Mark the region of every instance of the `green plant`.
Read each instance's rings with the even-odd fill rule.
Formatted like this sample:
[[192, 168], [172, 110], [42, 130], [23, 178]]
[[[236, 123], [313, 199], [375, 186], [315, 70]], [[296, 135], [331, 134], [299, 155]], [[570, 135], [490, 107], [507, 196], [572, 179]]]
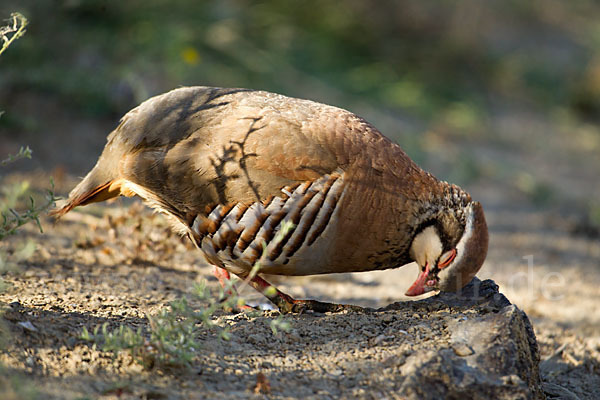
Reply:
[[17, 12], [11, 14], [8, 24], [4, 26], [0, 27], [0, 38], [2, 41], [2, 46], [0, 49], [0, 55], [17, 39], [21, 37], [25, 34], [28, 21], [22, 14]]
[[20, 159], [25, 158], [31, 159], [32, 151], [27, 145], [25, 148], [21, 147], [18, 153], [14, 155], [10, 155], [5, 159], [0, 161], [0, 166], [5, 166]]
[[14, 208], [19, 201], [26, 196], [30, 185], [26, 181], [3, 187], [0, 196], [0, 213], [2, 217], [0, 224], [0, 241], [8, 236], [15, 234], [20, 227], [30, 222], [35, 222], [42, 234], [44, 232], [39, 218], [41, 213], [45, 211], [53, 205], [57, 199], [54, 194], [54, 185], [51, 178], [51, 189], [48, 189], [44, 201], [41, 206], [37, 206], [34, 199], [31, 195], [28, 196], [27, 207], [24, 211], [18, 211]]
[[[54, 204], [57, 199], [54, 194], [54, 184], [51, 178], [51, 189], [47, 190], [44, 203], [40, 206], [36, 206], [34, 199], [31, 195], [27, 195], [30, 187], [28, 180], [10, 185], [4, 185], [0, 191], [0, 213], [2, 220], [0, 223], [0, 240], [16, 233], [17, 229], [29, 222], [35, 222], [42, 233], [43, 231], [39, 218], [41, 212], [45, 211]], [[25, 158], [31, 159], [32, 150], [27, 146], [25, 148], [21, 147], [18, 153], [14, 155], [10, 155], [5, 159], [0, 161], [0, 166], [5, 166], [18, 160]], [[28, 198], [27, 207], [24, 211], [20, 212], [15, 209], [17, 205], [26, 195]]]

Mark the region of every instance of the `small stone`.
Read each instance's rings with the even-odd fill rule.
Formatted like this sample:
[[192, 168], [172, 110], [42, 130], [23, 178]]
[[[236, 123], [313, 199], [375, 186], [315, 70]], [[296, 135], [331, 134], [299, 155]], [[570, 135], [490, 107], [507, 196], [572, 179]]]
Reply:
[[263, 344], [265, 341], [265, 339], [263, 335], [255, 334], [253, 334], [248, 336], [247, 341], [252, 344], [257, 345]]
[[522, 379], [517, 375], [515, 374], [510, 374], [512, 375], [505, 376], [501, 378], [504, 384], [507, 385], [523, 385], [524, 383]]
[[457, 342], [459, 343], [455, 343], [452, 345], [452, 349], [453, 349], [455, 354], [462, 357], [469, 356], [475, 353], [473, 349], [468, 345], [467, 344], [462, 342]]
[[387, 336], [382, 334], [383, 335], [379, 335], [373, 338], [370, 338], [368, 342], [370, 346], [375, 346], [379, 345], [382, 342], [390, 338], [390, 337]]
[[394, 315], [390, 313], [387, 313], [383, 315], [381, 319], [382, 322], [389, 323], [394, 321], [395, 317]]
[[404, 364], [406, 360], [406, 356], [402, 355], [398, 355], [400, 356], [391, 356], [386, 359], [382, 362], [382, 365], [386, 368], [391, 368], [403, 365]]
[[17, 326], [18, 325], [22, 327], [26, 330], [32, 332], [36, 332], [39, 330], [29, 321], [26, 321], [22, 322], [17, 322]]

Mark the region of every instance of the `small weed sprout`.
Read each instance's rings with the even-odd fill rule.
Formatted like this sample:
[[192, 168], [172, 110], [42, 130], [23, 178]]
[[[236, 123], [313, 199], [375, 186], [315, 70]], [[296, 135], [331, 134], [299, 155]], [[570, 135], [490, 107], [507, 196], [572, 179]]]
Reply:
[[[39, 219], [39, 214], [53, 205], [56, 199], [53, 192], [54, 185], [52, 181], [52, 190], [48, 190], [47, 201], [40, 207], [36, 207], [33, 199], [30, 195], [28, 209], [21, 213], [16, 211], [14, 208], [17, 203], [26, 193], [29, 188], [28, 182], [22, 182], [18, 184], [2, 187], [2, 191], [0, 199], [0, 211], [2, 219], [0, 223], [0, 240], [15, 233], [18, 228], [31, 221], [35, 221], [42, 233], [42, 228]], [[12, 13], [8, 21], [8, 25], [0, 26], [0, 40], [2, 43], [0, 50], [0, 55], [17, 39], [21, 37], [25, 34], [28, 21], [21, 13]], [[6, 159], [0, 160], [0, 166], [5, 166], [20, 159], [26, 158], [31, 159], [32, 151], [27, 145], [25, 148], [21, 147], [18, 153], [14, 155], [9, 155]]]
[[41, 234], [44, 232], [39, 218], [41, 213], [46, 211], [56, 202], [57, 198], [54, 194], [54, 183], [52, 179], [50, 181], [51, 189], [47, 190], [44, 201], [41, 206], [37, 206], [33, 198], [29, 196], [26, 210], [19, 212], [14, 208], [20, 199], [25, 196], [29, 188], [29, 182], [22, 182], [18, 184], [3, 187], [0, 194], [2, 197], [0, 204], [0, 212], [2, 220], [0, 223], [0, 241], [8, 236], [15, 234], [20, 227], [30, 222], [35, 222]]
[[[26, 210], [22, 212], [16, 211], [15, 207], [27, 194], [30, 187], [29, 182], [25, 181], [9, 185], [4, 185], [0, 191], [0, 213], [2, 220], [0, 223], [0, 240], [16, 233], [17, 229], [29, 222], [35, 222], [42, 234], [44, 232], [39, 219], [40, 213], [45, 211], [54, 204], [57, 199], [54, 194], [54, 181], [50, 179], [51, 189], [47, 190], [44, 203], [40, 206], [36, 206], [34, 199], [30, 195], [28, 198], [28, 206]], [[0, 161], [0, 166], [5, 166], [23, 158], [31, 158], [32, 151], [27, 145], [25, 148], [21, 147], [18, 153], [14, 155], [10, 155], [5, 159]]]
[[0, 161], [0, 166], [5, 166], [18, 160], [24, 158], [31, 159], [32, 154], [32, 150], [27, 145], [25, 148], [21, 147], [18, 153], [14, 155], [10, 155], [5, 159]]
[[17, 12], [11, 14], [7, 25], [0, 27], [0, 39], [2, 42], [2, 46], [0, 49], [0, 55], [17, 39], [21, 37], [25, 34], [28, 21], [22, 14]]

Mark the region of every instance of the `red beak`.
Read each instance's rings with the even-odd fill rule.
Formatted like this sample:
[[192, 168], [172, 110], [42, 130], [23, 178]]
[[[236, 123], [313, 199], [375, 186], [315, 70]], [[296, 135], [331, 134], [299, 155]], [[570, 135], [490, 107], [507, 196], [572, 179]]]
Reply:
[[430, 286], [426, 285], [428, 276], [430, 271], [429, 263], [426, 263], [424, 270], [420, 272], [416, 280], [405, 293], [406, 296], [418, 296], [434, 289]]

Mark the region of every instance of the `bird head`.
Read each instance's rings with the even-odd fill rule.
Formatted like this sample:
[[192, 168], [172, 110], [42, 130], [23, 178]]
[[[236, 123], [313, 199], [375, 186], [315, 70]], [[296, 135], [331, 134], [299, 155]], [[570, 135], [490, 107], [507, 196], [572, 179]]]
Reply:
[[436, 224], [428, 225], [415, 236], [410, 247], [410, 255], [420, 268], [420, 272], [417, 279], [406, 292], [406, 296], [416, 296], [434, 290], [448, 291], [455, 292], [460, 290], [474, 277], [481, 267], [487, 255], [488, 241], [488, 231], [481, 203], [471, 202], [464, 208], [464, 226], [457, 235], [452, 232], [440, 232], [440, 225]]

